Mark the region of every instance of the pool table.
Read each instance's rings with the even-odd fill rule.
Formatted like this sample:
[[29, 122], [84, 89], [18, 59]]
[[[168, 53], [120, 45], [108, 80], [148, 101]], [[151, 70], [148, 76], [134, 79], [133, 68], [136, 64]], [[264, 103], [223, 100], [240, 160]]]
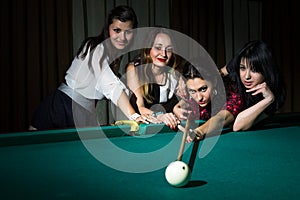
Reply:
[[0, 199], [114, 199], [225, 199], [300, 199], [300, 175], [299, 171], [300, 163], [300, 114], [292, 115], [288, 114], [265, 122], [263, 126], [242, 132], [233, 132], [229, 129], [223, 130], [221, 135], [217, 135], [195, 143], [186, 144], [182, 160], [190, 165], [192, 172], [190, 182], [182, 188], [177, 188], [168, 184], [164, 175], [167, 164], [176, 160], [182, 136], [181, 132], [174, 131], [164, 126], [145, 125], [144, 130], [148, 129], [148, 133], [129, 135], [130, 127], [126, 126], [108, 126], [73, 129], [55, 130], [19, 133], [0, 134], [0, 153], [1, 161], [0, 168], [1, 186]]

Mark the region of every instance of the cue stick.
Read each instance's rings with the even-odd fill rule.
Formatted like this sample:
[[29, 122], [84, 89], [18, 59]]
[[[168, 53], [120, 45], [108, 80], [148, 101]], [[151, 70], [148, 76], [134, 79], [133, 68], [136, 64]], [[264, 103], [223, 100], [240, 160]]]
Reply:
[[186, 141], [186, 137], [187, 137], [189, 131], [190, 123], [191, 119], [190, 118], [191, 114], [190, 113], [187, 119], [186, 124], [182, 138], [181, 144], [180, 147], [177, 158], [178, 161], [181, 161], [182, 159], [184, 149]]
[[194, 142], [191, 155], [190, 154], [190, 159], [188, 165], [191, 171], [193, 170], [193, 168], [197, 152], [199, 147], [200, 141], [201, 140], [196, 140], [198, 141], [194, 141]]

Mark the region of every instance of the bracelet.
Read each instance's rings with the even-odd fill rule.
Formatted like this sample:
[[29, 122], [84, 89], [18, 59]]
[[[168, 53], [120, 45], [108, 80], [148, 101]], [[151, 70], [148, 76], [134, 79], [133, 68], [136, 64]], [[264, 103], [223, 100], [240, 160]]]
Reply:
[[129, 118], [131, 120], [136, 120], [139, 116], [140, 118], [140, 114], [136, 113], [132, 114]]
[[160, 111], [159, 112], [153, 113], [152, 114], [153, 117], [157, 117], [159, 115], [164, 114], [164, 112]]

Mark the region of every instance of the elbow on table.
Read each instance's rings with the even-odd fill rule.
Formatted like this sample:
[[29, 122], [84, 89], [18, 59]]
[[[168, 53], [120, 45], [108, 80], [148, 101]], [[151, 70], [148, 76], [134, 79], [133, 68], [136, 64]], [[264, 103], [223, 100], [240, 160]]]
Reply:
[[233, 127], [233, 131], [235, 132], [240, 131], [240, 127], [239, 127], [234, 124]]
[[236, 132], [240, 131], [244, 131], [248, 130], [251, 126], [252, 125], [243, 125], [238, 123], [234, 123], [233, 126], [233, 131]]

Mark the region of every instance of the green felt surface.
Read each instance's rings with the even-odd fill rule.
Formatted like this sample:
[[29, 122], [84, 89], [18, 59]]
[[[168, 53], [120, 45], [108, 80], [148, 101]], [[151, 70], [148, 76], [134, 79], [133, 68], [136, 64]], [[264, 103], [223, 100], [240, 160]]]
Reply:
[[[102, 138], [104, 137], [88, 137], [84, 140], [72, 139], [44, 142], [40, 143], [38, 138], [30, 143], [4, 146], [0, 147], [1, 163], [0, 167], [1, 187], [0, 199], [299, 199], [300, 192], [299, 187], [300, 177], [299, 173], [300, 159], [300, 129], [298, 125], [280, 127], [272, 127], [268, 126], [263, 129], [243, 132], [227, 132], [218, 137], [212, 137], [200, 142], [197, 151], [193, 150], [193, 144], [187, 144], [182, 160], [188, 163], [194, 160], [191, 166], [193, 170], [190, 183], [185, 188], [174, 188], [167, 183], [164, 176], [164, 172], [167, 164], [176, 159], [181, 139], [182, 133], [168, 132], [151, 135]], [[105, 154], [109, 152], [110, 159], [121, 165], [132, 169], [149, 168], [155, 165], [160, 165], [159, 169], [143, 173], [131, 173], [115, 169], [106, 165], [89, 152], [87, 145], [94, 145], [96, 151]], [[110, 149], [105, 145], [105, 141], [109, 141], [119, 148], [143, 156], [134, 158], [111, 153]], [[215, 140], [215, 144], [205, 157], [199, 157], [199, 154], [209, 142]], [[151, 158], [151, 153], [160, 152], [166, 145], [170, 146], [168, 152]], [[52, 134], [64, 133], [64, 130], [56, 130]], [[48, 130], [46, 137], [52, 137]], [[116, 135], [121, 130], [114, 129]], [[5, 140], [4, 136], [0, 140]], [[147, 156], [152, 159], [147, 160]]]
[[[32, 131], [26, 132], [12, 133], [0, 134], [0, 146], [18, 145], [39, 143], [54, 142], [62, 141], [77, 140], [82, 138], [89, 139], [87, 138], [116, 137], [127, 136], [131, 134], [129, 125], [114, 125], [110, 126], [89, 127], [85, 128], [75, 128], [56, 130]], [[158, 133], [175, 132], [167, 126], [163, 124], [139, 124], [139, 130], [133, 134], [137, 135], [154, 134]], [[202, 120], [197, 120], [194, 124], [201, 124], [205, 122]], [[185, 125], [185, 122], [183, 120], [182, 125]]]

